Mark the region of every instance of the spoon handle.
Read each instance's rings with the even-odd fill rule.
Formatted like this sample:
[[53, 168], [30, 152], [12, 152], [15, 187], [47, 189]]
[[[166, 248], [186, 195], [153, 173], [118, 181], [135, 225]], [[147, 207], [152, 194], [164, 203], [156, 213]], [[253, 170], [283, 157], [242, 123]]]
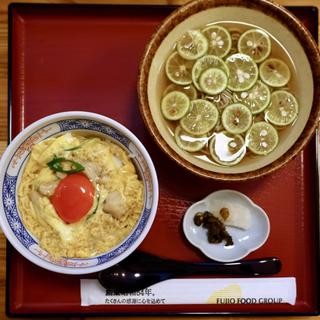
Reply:
[[142, 252], [137, 251], [128, 257], [126, 265], [131, 269], [138, 265], [139, 272], [171, 272], [182, 275], [188, 275], [197, 274], [202, 275], [206, 274], [237, 275], [255, 276], [277, 274], [281, 269], [281, 261], [275, 257], [271, 257], [259, 259], [245, 260], [234, 262], [223, 263], [215, 261], [194, 263], [178, 261], [169, 259], [164, 259]]
[[270, 275], [278, 273], [281, 269], [281, 262], [278, 258], [274, 257], [269, 257], [261, 259], [246, 260], [237, 262], [221, 263], [210, 262], [202, 263], [186, 263], [185, 266], [187, 274], [208, 274], [235, 275], [257, 276], [264, 275]]

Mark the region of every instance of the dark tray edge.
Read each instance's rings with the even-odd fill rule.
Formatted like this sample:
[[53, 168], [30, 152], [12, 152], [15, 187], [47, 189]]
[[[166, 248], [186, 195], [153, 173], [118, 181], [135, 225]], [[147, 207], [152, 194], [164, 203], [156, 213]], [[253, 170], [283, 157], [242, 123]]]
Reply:
[[[261, 313], [257, 312], [190, 312], [129, 312], [105, 313], [101, 312], [61, 313], [23, 313], [11, 312], [10, 307], [10, 286], [9, 282], [10, 274], [10, 264], [9, 253], [14, 249], [7, 239], [6, 244], [6, 280], [5, 299], [5, 314], [11, 318], [37, 318], [44, 317], [53, 318], [61, 316], [76, 317], [82, 317], [86, 316], [95, 317], [107, 316], [109, 317], [114, 316], [118, 317], [123, 316], [188, 316], [202, 315], [207, 317], [212, 316], [279, 316], [283, 317], [288, 316], [320, 316], [320, 287], [319, 278], [315, 279], [317, 284], [317, 310], [313, 312], [265, 312]], [[50, 6], [54, 7], [58, 6], [73, 7], [100, 7], [115, 7], [120, 6], [133, 7], [141, 7], [141, 5], [131, 4], [127, 4], [123, 5], [119, 4], [83, 4], [33, 3], [10, 3], [8, 7], [8, 86], [7, 90], [8, 94], [8, 117], [7, 121], [8, 125], [8, 144], [12, 139], [12, 88], [11, 84], [12, 64], [11, 58], [12, 38], [12, 22], [13, 10], [17, 7], [46, 7]], [[315, 231], [317, 235], [317, 261], [315, 261], [315, 269], [320, 271], [320, 188], [319, 183], [316, 183], [317, 190], [314, 191], [318, 199], [316, 205], [316, 209], [319, 215], [315, 215]], [[313, 6], [290, 6], [286, 8], [302, 8], [309, 9], [313, 13], [315, 21], [315, 29], [310, 32], [314, 35], [317, 43], [319, 36], [317, 25], [319, 17], [318, 12], [318, 8]], [[316, 156], [316, 161], [315, 175], [318, 182], [320, 175], [318, 164], [320, 160], [317, 151]], [[146, 5], [155, 9], [165, 7], [174, 9], [179, 6], [167, 5]], [[319, 128], [315, 137], [316, 151], [320, 150], [319, 135]]]

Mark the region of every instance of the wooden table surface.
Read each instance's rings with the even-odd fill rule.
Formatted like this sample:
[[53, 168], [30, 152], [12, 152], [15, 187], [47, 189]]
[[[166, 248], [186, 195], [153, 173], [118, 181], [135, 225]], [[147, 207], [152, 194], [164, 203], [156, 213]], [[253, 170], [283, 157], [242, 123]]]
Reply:
[[[96, 0], [92, 1], [88, 0], [54, 0], [50, 1], [36, 0], [17, 0], [13, 1], [7, 0], [0, 0], [0, 155], [2, 154], [7, 144], [7, 94], [7, 76], [8, 26], [8, 19], [7, 15], [8, 11], [8, 5], [12, 2], [24, 2], [47, 3], [106, 3], [127, 4], [131, 3], [142, 4], [176, 4], [180, 5], [188, 1], [184, 0]], [[0, 319], [8, 319], [5, 314], [5, 298], [6, 256], [6, 241], [4, 236], [0, 229]], [[278, 0], [277, 2], [283, 5], [308, 5], [317, 6], [320, 10], [320, 0]], [[319, 320], [320, 316], [318, 317], [291, 317], [286, 319], [313, 320]], [[188, 317], [189, 320], [204, 319], [201, 317]], [[221, 319], [230, 320], [236, 318], [234, 317], [224, 317]], [[121, 317], [116, 317], [120, 320], [129, 318]], [[98, 319], [96, 318], [77, 318], [79, 319]], [[157, 317], [153, 319], [166, 319], [163, 317]], [[245, 317], [236, 317], [241, 320], [246, 319]], [[131, 317], [128, 319], [139, 319], [135, 317]], [[267, 319], [276, 319], [276, 317], [270, 317]], [[144, 317], [147, 320], [152, 318], [150, 317]], [[180, 317], [174, 317], [174, 319], [180, 319]], [[205, 319], [212, 319], [209, 317], [205, 317]], [[65, 317], [60, 319], [70, 319]], [[211, 317], [217, 319], [220, 317]], [[260, 319], [266, 319], [265, 317]], [[76, 318], [71, 318], [75, 320]]]

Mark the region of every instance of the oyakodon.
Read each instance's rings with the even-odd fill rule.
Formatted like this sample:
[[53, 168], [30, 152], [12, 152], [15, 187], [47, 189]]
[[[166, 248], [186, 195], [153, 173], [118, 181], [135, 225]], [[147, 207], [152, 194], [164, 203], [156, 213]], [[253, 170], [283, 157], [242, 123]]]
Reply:
[[108, 139], [104, 139], [98, 136], [89, 136], [79, 132], [68, 133], [50, 138], [34, 145], [20, 182], [18, 193], [18, 206], [25, 226], [39, 241], [39, 245], [54, 257], [76, 257], [81, 258], [94, 256], [113, 248], [127, 237], [137, 222], [143, 206], [143, 183], [139, 178], [129, 154], [117, 144]]

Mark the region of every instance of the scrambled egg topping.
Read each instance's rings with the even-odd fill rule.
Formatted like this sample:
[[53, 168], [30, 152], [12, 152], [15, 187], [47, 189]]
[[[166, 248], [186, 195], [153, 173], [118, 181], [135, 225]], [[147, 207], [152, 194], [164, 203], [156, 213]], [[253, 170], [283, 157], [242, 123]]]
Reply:
[[[106, 251], [118, 244], [130, 233], [137, 221], [143, 206], [143, 184], [137, 175], [135, 167], [129, 155], [123, 148], [109, 140], [104, 139], [98, 136], [91, 136], [78, 132], [76, 133], [68, 133], [48, 139], [34, 146], [20, 182], [18, 197], [18, 204], [24, 223], [29, 231], [38, 239], [41, 246], [54, 256], [79, 257], [86, 257], [93, 256]], [[84, 168], [82, 173], [86, 175], [93, 185], [95, 191], [94, 200], [90, 209], [79, 221], [72, 223], [66, 223], [58, 214], [50, 199], [59, 184], [66, 176], [70, 165], [66, 162], [65, 171], [61, 172], [53, 170], [48, 165], [52, 160], [57, 158], [78, 163]]]

